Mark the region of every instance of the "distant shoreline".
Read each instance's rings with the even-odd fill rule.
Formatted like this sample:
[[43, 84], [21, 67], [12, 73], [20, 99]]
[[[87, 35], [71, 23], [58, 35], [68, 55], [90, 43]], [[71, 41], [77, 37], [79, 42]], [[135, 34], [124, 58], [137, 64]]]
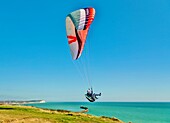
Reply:
[[27, 104], [40, 103], [45, 103], [47, 101], [43, 100], [32, 100], [22, 101], [8, 100], [6, 101], [0, 101], [1, 106], [3, 104], [16, 105], [23, 104]]

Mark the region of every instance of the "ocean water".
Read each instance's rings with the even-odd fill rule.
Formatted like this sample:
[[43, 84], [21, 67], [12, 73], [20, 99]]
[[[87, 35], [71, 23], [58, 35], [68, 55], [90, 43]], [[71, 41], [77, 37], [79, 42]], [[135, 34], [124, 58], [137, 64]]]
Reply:
[[89, 112], [86, 113], [98, 116], [102, 116], [115, 117], [125, 122], [126, 123], [130, 122], [135, 123], [170, 123], [170, 102], [96, 102], [92, 103], [88, 102], [46, 102], [48, 103], [30, 104], [26, 104], [28, 105], [37, 107], [41, 108], [56, 109], [61, 109], [73, 111], [81, 111], [80, 106], [85, 106], [89, 108]]

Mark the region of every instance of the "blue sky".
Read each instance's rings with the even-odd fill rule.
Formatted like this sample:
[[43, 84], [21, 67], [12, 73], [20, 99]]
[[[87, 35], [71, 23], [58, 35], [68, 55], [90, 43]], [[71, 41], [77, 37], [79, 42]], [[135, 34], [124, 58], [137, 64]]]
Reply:
[[43, 99], [49, 101], [86, 101], [84, 94], [88, 87], [88, 83], [82, 80], [72, 61], [66, 37], [65, 23], [65, 19], [68, 13], [78, 9], [90, 6], [96, 8], [96, 14], [95, 19], [90, 28], [87, 40], [90, 44], [90, 70], [91, 82], [96, 92], [102, 92], [102, 97], [97, 101], [170, 101], [170, 42], [170, 2], [167, 0], [140, 0], [136, 1], [132, 0], [81, 0], [75, 1], [71, 0], [59, 1], [32, 0], [26, 1], [21, 0], [13, 1], [8, 0], [0, 2], [0, 100], [7, 99]]

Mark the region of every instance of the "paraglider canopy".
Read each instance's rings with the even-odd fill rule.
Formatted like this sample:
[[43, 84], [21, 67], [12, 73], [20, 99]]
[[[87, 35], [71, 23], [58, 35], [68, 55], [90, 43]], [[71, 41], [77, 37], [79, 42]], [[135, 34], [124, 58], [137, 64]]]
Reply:
[[95, 9], [93, 8], [83, 8], [70, 13], [70, 14], [67, 15], [66, 20], [66, 29], [68, 41], [68, 45], [69, 44], [72, 57], [73, 61], [74, 60], [78, 59], [81, 55], [84, 48], [84, 46], [86, 39], [87, 34], [90, 26], [94, 18], [95, 14]]

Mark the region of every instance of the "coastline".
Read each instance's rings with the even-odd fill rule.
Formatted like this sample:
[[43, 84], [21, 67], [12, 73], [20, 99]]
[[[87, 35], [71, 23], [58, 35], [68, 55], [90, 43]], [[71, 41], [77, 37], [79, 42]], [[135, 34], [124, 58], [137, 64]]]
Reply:
[[47, 123], [47, 122], [50, 123], [56, 122], [61, 123], [70, 121], [68, 122], [72, 123], [71, 122], [92, 123], [97, 123], [95, 122], [102, 123], [123, 123], [122, 121], [116, 118], [112, 117], [113, 118], [102, 116], [95, 116], [83, 113], [87, 111], [89, 110], [85, 109], [87, 110], [83, 110], [84, 112], [73, 112], [65, 110], [54, 110], [48, 109], [38, 108], [31, 106], [13, 105], [7, 105], [1, 104], [0, 107], [0, 122], [4, 123], [11, 122], [16, 123], [23, 122], [27, 123], [31, 122]]
[[6, 101], [0, 101], [0, 105], [6, 104], [13, 105], [27, 104], [41, 103], [45, 103], [47, 101], [43, 100], [32, 100], [22, 101], [8, 100]]

